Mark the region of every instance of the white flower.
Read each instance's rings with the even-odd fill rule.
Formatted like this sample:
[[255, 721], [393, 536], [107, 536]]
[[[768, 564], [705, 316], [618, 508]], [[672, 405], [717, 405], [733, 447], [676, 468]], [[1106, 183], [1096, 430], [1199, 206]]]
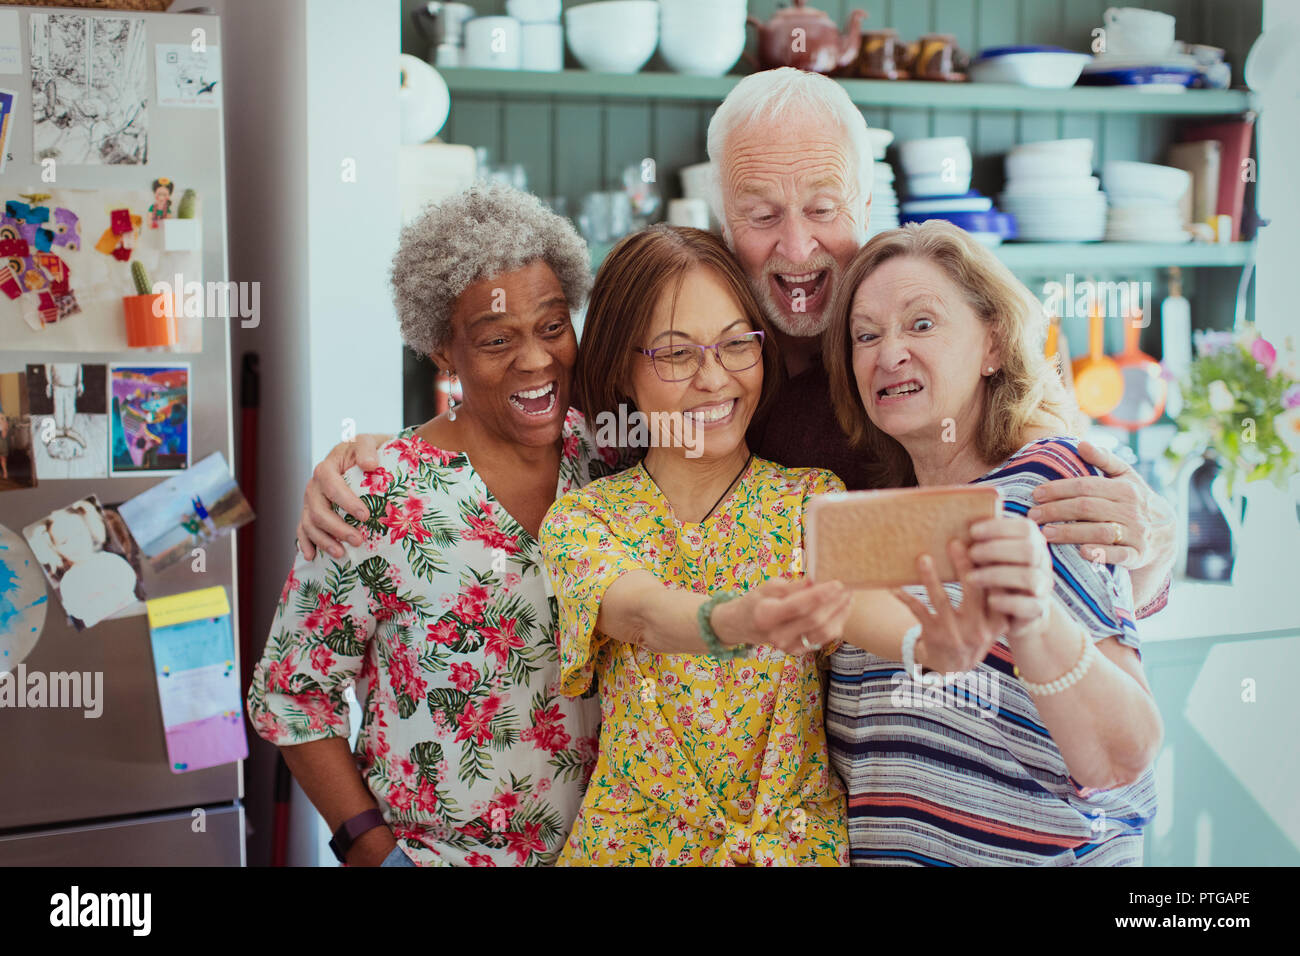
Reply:
[[1181, 430], [1175, 434], [1170, 444], [1170, 450], [1175, 454], [1181, 457], [1185, 457], [1193, 453], [1202, 442], [1201, 436], [1190, 430]]
[[1222, 413], [1231, 411], [1236, 404], [1236, 400], [1226, 383], [1222, 380], [1215, 380], [1208, 385], [1208, 399], [1210, 406], [1214, 411]]
[[1293, 452], [1300, 454], [1300, 406], [1283, 412], [1273, 418], [1274, 426], [1279, 436]]

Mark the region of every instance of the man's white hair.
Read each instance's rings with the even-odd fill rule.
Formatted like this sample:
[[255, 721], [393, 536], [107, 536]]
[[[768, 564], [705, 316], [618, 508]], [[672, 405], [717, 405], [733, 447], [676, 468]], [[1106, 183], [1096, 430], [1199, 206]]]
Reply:
[[711, 118], [707, 133], [707, 151], [711, 165], [708, 201], [715, 217], [722, 224], [724, 237], [730, 246], [732, 241], [728, 222], [723, 213], [721, 169], [728, 141], [737, 130], [758, 123], [773, 124], [819, 118], [842, 131], [848, 169], [857, 172], [856, 193], [848, 197], [857, 240], [860, 245], [866, 240], [866, 205], [873, 189], [874, 159], [867, 134], [867, 122], [840, 84], [826, 76], [788, 67], [782, 67], [749, 75], [740, 81], [725, 98]]

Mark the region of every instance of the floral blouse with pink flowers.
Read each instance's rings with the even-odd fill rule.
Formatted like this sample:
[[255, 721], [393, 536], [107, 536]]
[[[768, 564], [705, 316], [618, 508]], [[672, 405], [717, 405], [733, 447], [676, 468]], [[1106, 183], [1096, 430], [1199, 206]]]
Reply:
[[[256, 667], [247, 705], [258, 734], [279, 746], [350, 735], [345, 689], [353, 685], [363, 714], [355, 754], [358, 767], [403, 850], [419, 865], [546, 865], [554, 862], [571, 828], [596, 757], [599, 712], [596, 697], [568, 698], [561, 693], [555, 598], [547, 596], [538, 544], [498, 503], [464, 454], [438, 450], [408, 429], [379, 449], [380, 468], [364, 473], [354, 467], [344, 477], [370, 508], [371, 520], [360, 524], [365, 541], [337, 560], [321, 550], [311, 562], [299, 553], [280, 598], [263, 657]], [[610, 470], [576, 410], [565, 421], [557, 497]]]

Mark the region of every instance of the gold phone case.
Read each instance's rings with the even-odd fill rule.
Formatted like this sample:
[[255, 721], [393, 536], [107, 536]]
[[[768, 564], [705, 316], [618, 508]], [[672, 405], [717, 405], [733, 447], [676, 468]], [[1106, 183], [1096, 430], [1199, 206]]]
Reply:
[[922, 554], [931, 555], [941, 582], [958, 579], [947, 551], [947, 542], [955, 538], [970, 544], [970, 524], [1002, 514], [1001, 494], [996, 487], [949, 486], [833, 493], [813, 497], [806, 516], [806, 573], [816, 582], [836, 580], [854, 588], [880, 588], [922, 584], [915, 560]]

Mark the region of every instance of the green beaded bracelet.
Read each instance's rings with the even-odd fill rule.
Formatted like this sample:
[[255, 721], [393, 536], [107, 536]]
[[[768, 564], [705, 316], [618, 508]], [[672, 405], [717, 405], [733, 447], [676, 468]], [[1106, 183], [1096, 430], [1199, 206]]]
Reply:
[[726, 646], [721, 642], [711, 624], [711, 614], [716, 605], [743, 596], [735, 592], [720, 592], [708, 598], [700, 607], [697, 613], [697, 619], [701, 637], [712, 657], [719, 660], [731, 659], [746, 655], [749, 645]]

